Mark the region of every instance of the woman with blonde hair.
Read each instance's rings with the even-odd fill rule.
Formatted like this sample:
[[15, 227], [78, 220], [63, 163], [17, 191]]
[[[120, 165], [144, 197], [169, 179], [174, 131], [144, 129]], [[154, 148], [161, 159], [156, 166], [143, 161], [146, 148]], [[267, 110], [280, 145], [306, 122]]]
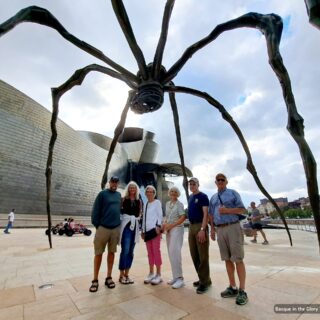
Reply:
[[120, 271], [119, 282], [123, 284], [133, 284], [134, 282], [129, 276], [129, 272], [132, 265], [134, 255], [134, 251], [135, 243], [139, 241], [139, 220], [141, 215], [142, 209], [142, 203], [139, 196], [139, 187], [134, 181], [130, 181], [126, 186], [125, 191], [124, 198], [122, 199], [120, 236], [121, 250], [119, 261], [119, 269]]
[[[147, 198], [147, 201], [144, 205], [144, 210], [141, 236], [145, 241], [148, 254], [149, 266], [149, 272], [148, 276], [144, 280], [144, 284], [152, 283], [150, 284], [156, 285], [162, 282], [161, 273], [161, 268], [162, 262], [160, 246], [161, 238], [161, 228], [163, 217], [161, 202], [155, 198], [156, 194], [156, 189], [152, 185], [148, 185], [145, 190], [145, 194]], [[156, 266], [156, 274], [154, 274], [154, 266]]]
[[186, 218], [183, 204], [178, 200], [180, 193], [179, 189], [176, 187], [171, 187], [168, 192], [170, 199], [166, 204], [166, 213], [163, 226], [163, 230], [166, 234], [166, 240], [169, 258], [171, 266], [172, 272], [172, 280], [168, 281], [174, 290], [182, 287], [185, 285], [182, 270], [182, 262], [181, 253], [183, 242], [184, 231], [184, 227], [183, 223]]

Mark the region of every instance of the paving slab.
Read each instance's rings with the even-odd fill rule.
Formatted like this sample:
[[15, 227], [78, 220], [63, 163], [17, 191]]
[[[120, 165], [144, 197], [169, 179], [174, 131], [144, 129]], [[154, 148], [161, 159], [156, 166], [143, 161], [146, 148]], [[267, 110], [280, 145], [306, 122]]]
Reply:
[[[182, 251], [183, 259], [183, 267], [186, 286], [176, 291], [165, 283], [172, 277], [166, 246], [164, 238], [161, 243], [163, 263], [162, 270], [163, 283], [157, 286], [146, 285], [142, 282], [148, 271], [148, 261], [145, 243], [139, 242], [136, 246], [133, 266], [129, 275], [136, 282], [131, 285], [123, 285], [118, 282], [118, 262], [120, 247], [117, 253], [112, 277], [116, 283], [116, 288], [111, 290], [103, 286], [106, 273], [106, 258], [104, 258], [99, 279], [100, 286], [97, 293], [90, 293], [88, 289], [92, 280], [93, 262], [93, 236], [74, 235], [70, 238], [63, 236], [53, 236], [53, 249], [49, 249], [48, 241], [43, 229], [14, 229], [10, 235], [0, 233], [0, 320], [59, 319], [118, 319], [122, 320], [143, 319], [197, 319], [217, 319], [318, 319], [320, 314], [302, 314], [296, 313], [286, 314], [274, 313], [274, 304], [320, 304], [320, 257], [316, 233], [297, 230], [291, 230], [294, 246], [290, 247], [286, 233], [282, 230], [265, 230], [271, 245], [263, 246], [259, 237], [257, 244], [250, 243], [250, 238], [246, 238], [245, 259], [247, 274], [247, 288], [249, 303], [244, 306], [237, 306], [234, 299], [222, 299], [220, 293], [229, 284], [224, 264], [220, 259], [219, 249], [216, 242], [210, 242], [210, 267], [213, 284], [206, 294], [197, 295], [192, 284], [197, 278], [189, 252], [186, 229]], [[43, 285], [47, 285], [44, 290], [39, 288]]]

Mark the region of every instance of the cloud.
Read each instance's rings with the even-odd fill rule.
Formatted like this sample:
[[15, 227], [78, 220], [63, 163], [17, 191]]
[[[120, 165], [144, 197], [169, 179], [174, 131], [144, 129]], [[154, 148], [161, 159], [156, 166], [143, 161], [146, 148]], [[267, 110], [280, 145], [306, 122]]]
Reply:
[[[257, 169], [262, 181], [273, 196], [287, 196], [290, 200], [307, 195], [305, 178], [298, 148], [286, 129], [287, 115], [280, 84], [268, 63], [265, 39], [258, 30], [246, 28], [224, 33], [216, 40], [195, 54], [185, 65], [174, 80], [176, 84], [195, 88], [208, 93], [220, 101], [237, 122], [247, 140]], [[299, 112], [305, 119], [305, 132], [316, 159], [320, 157], [319, 138], [320, 94], [318, 87], [320, 72], [319, 30], [309, 24], [304, 2], [271, 0], [253, 1], [238, 0], [222, 1], [208, 1], [185, 0], [176, 2], [171, 18], [167, 43], [164, 54], [163, 63], [168, 70], [190, 45], [206, 36], [219, 24], [249, 12], [275, 13], [283, 17], [285, 26], [280, 47], [284, 62], [291, 78], [293, 90]], [[67, 42], [54, 30], [34, 24], [23, 23], [0, 39], [0, 78], [27, 94], [50, 110], [51, 106], [50, 88], [60, 85], [70, 77], [74, 71], [92, 63], [104, 64]], [[212, 194], [215, 190], [213, 176], [221, 170], [229, 176], [229, 186], [238, 190], [248, 205], [251, 200], [258, 202], [263, 197], [246, 168], [246, 158], [238, 138], [216, 109], [200, 99], [189, 95], [176, 94], [180, 116], [180, 121], [186, 164], [200, 180], [203, 191]], [[110, 58], [135, 74], [137, 70], [137, 64], [116, 19], [110, 2], [100, 1], [89, 4], [86, 0], [53, 1], [31, 0], [1, 0], [0, 22], [6, 20], [20, 9], [29, 5], [43, 6], [52, 12], [71, 33], [102, 51]], [[117, 80], [98, 74], [93, 73], [88, 75], [81, 87], [76, 87], [61, 99], [60, 118], [75, 129], [93, 131], [112, 136], [128, 95], [128, 87]], [[126, 0], [125, 4], [137, 41], [149, 63], [153, 58], [159, 37], [165, 1], [154, 0], [146, 1]], [[129, 112], [127, 125], [142, 127], [155, 133], [155, 140], [160, 144], [159, 162], [179, 162], [171, 108], [166, 97], [163, 107], [155, 113], [139, 116]]]

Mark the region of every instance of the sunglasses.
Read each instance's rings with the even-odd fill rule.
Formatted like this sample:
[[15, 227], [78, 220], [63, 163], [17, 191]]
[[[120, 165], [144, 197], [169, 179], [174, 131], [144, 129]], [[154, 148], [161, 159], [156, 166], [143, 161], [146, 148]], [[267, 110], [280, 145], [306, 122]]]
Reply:
[[225, 179], [217, 179], [217, 182], [225, 182]]

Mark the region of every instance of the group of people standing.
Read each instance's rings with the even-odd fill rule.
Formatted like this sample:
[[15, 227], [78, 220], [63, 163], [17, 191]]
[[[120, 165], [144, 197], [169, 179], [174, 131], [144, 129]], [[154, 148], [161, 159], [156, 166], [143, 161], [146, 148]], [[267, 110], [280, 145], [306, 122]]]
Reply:
[[[165, 213], [164, 217], [161, 202], [156, 199], [156, 189], [150, 185], [145, 188], [146, 202], [142, 204], [138, 185], [131, 180], [126, 187], [123, 199], [117, 190], [119, 178], [114, 176], [109, 179], [109, 187], [99, 193], [94, 203], [92, 213], [92, 223], [96, 229], [96, 234], [94, 240], [94, 268], [93, 279], [89, 291], [96, 292], [99, 286], [98, 278], [103, 254], [108, 244], [107, 263], [107, 276], [104, 284], [111, 289], [116, 285], [112, 278], [112, 272], [117, 245], [121, 244], [121, 251], [119, 261], [119, 283], [124, 284], [133, 284], [134, 280], [130, 278], [129, 274], [133, 261], [135, 244], [139, 241], [139, 221], [142, 217], [141, 238], [145, 241], [149, 265], [149, 272], [143, 283], [156, 285], [162, 283], [161, 270], [162, 261], [160, 245], [162, 234], [165, 234], [168, 253], [172, 271], [172, 279], [167, 282], [174, 290], [185, 286], [182, 268], [182, 258], [181, 253], [184, 234], [184, 222], [186, 216], [183, 204], [178, 200], [180, 193], [179, 189], [175, 187], [169, 189], [170, 200], [166, 203]], [[238, 193], [226, 187], [228, 182], [224, 174], [220, 173], [215, 176], [215, 182], [218, 189], [209, 202], [208, 196], [199, 190], [199, 179], [192, 177], [188, 182], [191, 193], [188, 202], [189, 231], [188, 238], [190, 253], [198, 278], [193, 284], [198, 294], [205, 293], [212, 284], [209, 265], [209, 244], [210, 238], [214, 241], [217, 237], [221, 258], [225, 263], [229, 281], [228, 288], [221, 293], [222, 298], [236, 297], [236, 303], [240, 305], [246, 304], [248, 299], [245, 289], [245, 282], [246, 272], [243, 260], [244, 256], [243, 244], [244, 240], [239, 221], [239, 215], [245, 212], [245, 208]], [[239, 287], [237, 287], [235, 279], [235, 269], [239, 279]]]

